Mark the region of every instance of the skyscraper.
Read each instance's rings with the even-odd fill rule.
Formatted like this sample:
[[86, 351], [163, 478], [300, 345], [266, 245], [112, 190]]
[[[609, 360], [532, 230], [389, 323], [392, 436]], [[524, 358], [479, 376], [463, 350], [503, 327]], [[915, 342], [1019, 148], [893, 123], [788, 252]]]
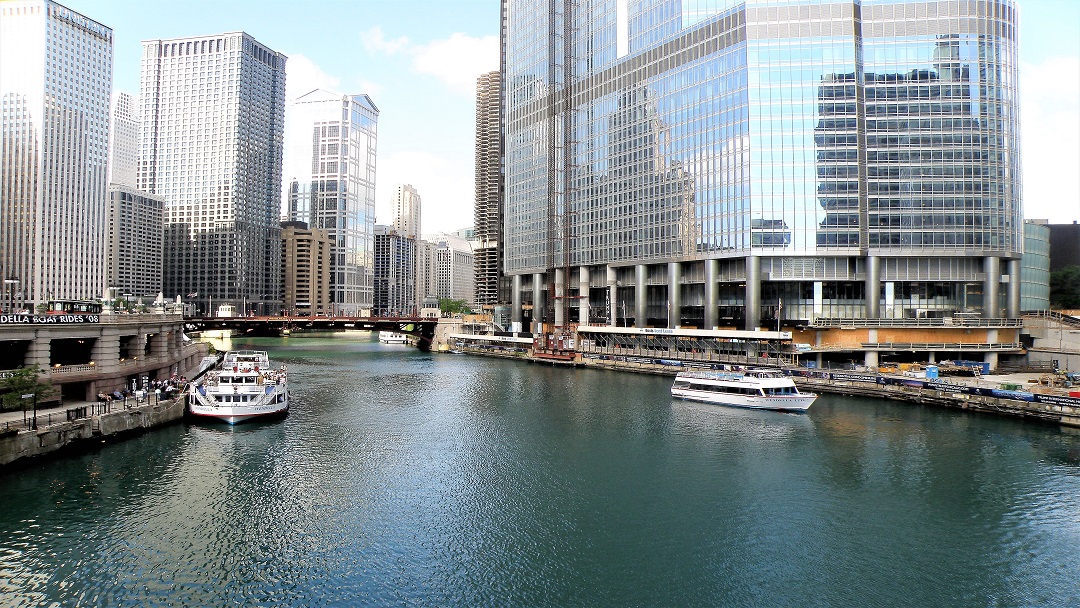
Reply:
[[316, 89], [290, 101], [288, 107], [283, 197], [288, 220], [307, 222], [311, 227], [327, 230], [332, 244], [330, 287], [333, 313], [354, 314], [372, 307], [375, 203], [375, 180], [378, 109], [367, 95], [344, 95]]
[[375, 225], [375, 280], [373, 314], [379, 316], [413, 315], [418, 313], [415, 289], [417, 284], [416, 273], [417, 266], [416, 251], [416, 239], [400, 235], [389, 226]]
[[500, 120], [501, 96], [501, 79], [498, 71], [483, 74], [477, 81], [476, 116], [474, 230], [478, 245], [474, 250], [476, 305], [483, 309], [491, 309], [504, 301], [500, 288], [502, 281], [501, 237], [502, 231], [502, 180]]
[[116, 91], [112, 95], [110, 109], [108, 172], [108, 184], [116, 184], [136, 188], [137, 177], [139, 142], [139, 128], [138, 111], [134, 97], [128, 93]]
[[5, 282], [5, 292], [16, 293], [24, 304], [39, 303], [51, 298], [94, 298], [102, 296], [106, 285], [104, 265], [107, 182], [108, 122], [112, 78], [113, 30], [51, 0], [13, 0], [0, 3], [0, 142], [0, 274]]
[[164, 292], [167, 297], [192, 293], [205, 307], [211, 301], [234, 304], [238, 309], [261, 304], [270, 309], [280, 301], [280, 203], [286, 57], [262, 45], [245, 32], [214, 35], [143, 42], [139, 189], [165, 198]]
[[537, 320], [564, 327], [571, 322], [674, 328], [823, 326], [831, 319], [860, 319], [866, 328], [882, 322], [976, 314], [988, 320], [1019, 317], [1022, 238], [1017, 81], [1017, 18], [1015, 1], [765, 0], [699, 2], [663, 0], [587, 4], [568, 0], [503, 0], [505, 215], [505, 271], [512, 276], [515, 321], [531, 299]]
[[416, 189], [410, 184], [399, 184], [395, 193], [394, 204], [395, 213], [392, 226], [395, 231], [404, 236], [412, 238], [419, 239], [421, 234], [421, 198]]

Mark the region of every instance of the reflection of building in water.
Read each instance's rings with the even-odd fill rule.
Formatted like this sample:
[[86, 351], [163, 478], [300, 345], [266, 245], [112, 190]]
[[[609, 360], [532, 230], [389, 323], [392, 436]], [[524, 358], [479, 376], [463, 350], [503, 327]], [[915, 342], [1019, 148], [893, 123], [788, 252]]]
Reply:
[[[1018, 317], [1020, 230], [1016, 14], [1014, 0], [973, 3], [861, 0], [766, 2], [647, 0], [631, 3], [584, 3], [573, 0], [503, 0], [505, 233], [505, 271], [512, 281], [512, 315], [564, 328], [574, 322], [644, 327], [823, 327], [840, 318], [883, 328], [889, 319], [945, 318], [975, 312], [995, 329], [978, 338], [987, 343], [1014, 343], [1015, 331], [1001, 319]], [[867, 334], [863, 343], [901, 341]]]

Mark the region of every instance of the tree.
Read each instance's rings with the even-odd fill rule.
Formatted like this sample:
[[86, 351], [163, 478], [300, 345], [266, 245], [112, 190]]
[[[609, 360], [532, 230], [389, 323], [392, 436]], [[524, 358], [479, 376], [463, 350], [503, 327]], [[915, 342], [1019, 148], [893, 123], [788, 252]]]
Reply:
[[1080, 308], [1080, 266], [1070, 264], [1051, 273], [1050, 278], [1050, 302], [1051, 308], [1060, 309], [1075, 309]]
[[445, 314], [471, 314], [471, 310], [467, 303], [463, 300], [457, 300], [446, 298], [439, 298], [439, 307], [441, 312]]
[[47, 399], [55, 394], [55, 388], [49, 383], [40, 381], [38, 368], [36, 365], [11, 371], [9, 376], [0, 379], [0, 402], [3, 410], [13, 410], [20, 409], [24, 406], [21, 395], [35, 393], [39, 403]]

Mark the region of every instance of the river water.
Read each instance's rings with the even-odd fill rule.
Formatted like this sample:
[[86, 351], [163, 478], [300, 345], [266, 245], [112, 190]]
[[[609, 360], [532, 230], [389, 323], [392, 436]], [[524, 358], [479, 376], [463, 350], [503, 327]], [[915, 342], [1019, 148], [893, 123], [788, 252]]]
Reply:
[[592, 370], [568, 370], [514, 361], [425, 353], [358, 335], [234, 340], [230, 346], [267, 349], [275, 363], [288, 363], [294, 410], [286, 420], [242, 426], [177, 424], [81, 455], [44, 461], [0, 474], [0, 606], [1080, 606], [1080, 433], [1040, 424], [883, 401], [824, 396], [805, 415], [747, 411], [671, 400], [669, 378]]

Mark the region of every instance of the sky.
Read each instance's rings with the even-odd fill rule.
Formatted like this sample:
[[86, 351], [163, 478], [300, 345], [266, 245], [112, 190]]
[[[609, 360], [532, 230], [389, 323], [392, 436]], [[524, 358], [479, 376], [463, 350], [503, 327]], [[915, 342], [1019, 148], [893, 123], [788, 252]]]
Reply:
[[[287, 55], [287, 100], [319, 87], [345, 94], [367, 93], [379, 109], [376, 192], [377, 223], [391, 223], [391, 201], [398, 183], [410, 183], [421, 193], [423, 234], [455, 230], [473, 225], [475, 88], [477, 76], [498, 69], [499, 0], [60, 0], [64, 5], [114, 29], [114, 90], [138, 94], [142, 40], [245, 31], [270, 48]], [[1021, 18], [1020, 35], [1021, 134], [1025, 217], [1047, 219], [1054, 223], [1080, 222], [1080, 3], [1076, 0], [1019, 0]]]

